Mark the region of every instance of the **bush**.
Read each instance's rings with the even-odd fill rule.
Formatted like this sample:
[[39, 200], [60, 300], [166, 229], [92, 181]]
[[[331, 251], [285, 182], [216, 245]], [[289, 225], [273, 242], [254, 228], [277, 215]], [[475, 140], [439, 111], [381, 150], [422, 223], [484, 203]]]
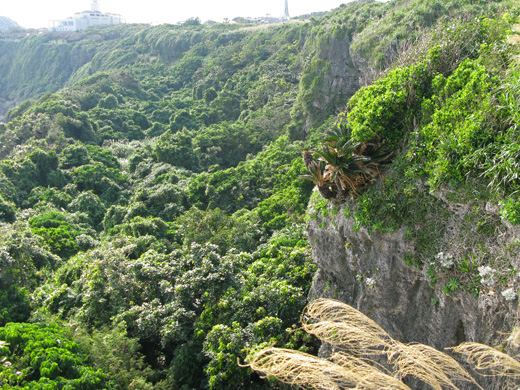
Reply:
[[15, 206], [13, 203], [5, 201], [1, 195], [0, 196], [0, 222], [12, 222], [16, 219]]
[[9, 357], [11, 365], [0, 365], [0, 383], [12, 389], [40, 389], [77, 388], [92, 390], [99, 389], [99, 390], [112, 388], [106, 379], [106, 375], [100, 370], [96, 370], [89, 366], [86, 353], [79, 345], [72, 340], [72, 331], [55, 324], [48, 324], [10, 323], [0, 329], [0, 340], [7, 342], [7, 347], [0, 348], [0, 355]]
[[79, 194], [69, 205], [69, 210], [73, 212], [82, 212], [88, 215], [90, 225], [94, 228], [97, 229], [103, 220], [106, 210], [103, 204], [100, 200], [98, 196], [91, 191], [87, 191]]
[[520, 200], [510, 197], [504, 201], [500, 203], [500, 214], [501, 218], [515, 225], [520, 224]]
[[6, 323], [11, 322], [22, 322], [26, 321], [31, 313], [31, 310], [29, 298], [29, 294], [26, 288], [12, 285], [7, 290], [0, 290], [0, 326], [5, 326]]
[[50, 212], [43, 213], [31, 218], [29, 224], [33, 233], [42, 237], [49, 246], [53, 252], [60, 256], [66, 257], [70, 256], [78, 251], [79, 247], [76, 241], [76, 237], [80, 235], [81, 231], [67, 220], [65, 214], [57, 211], [48, 211]]

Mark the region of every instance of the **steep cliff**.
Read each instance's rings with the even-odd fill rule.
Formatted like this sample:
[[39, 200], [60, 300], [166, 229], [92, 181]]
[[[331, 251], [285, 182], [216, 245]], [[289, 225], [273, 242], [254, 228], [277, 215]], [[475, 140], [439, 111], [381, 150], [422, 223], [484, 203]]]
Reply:
[[[351, 205], [344, 205], [339, 208], [331, 203], [317, 211], [316, 204], [310, 206], [310, 218], [306, 228], [313, 251], [313, 257], [318, 268], [310, 294], [310, 299], [325, 297], [338, 299], [355, 307], [380, 324], [394, 338], [404, 342], [420, 342], [442, 349], [468, 340], [496, 346], [500, 344], [508, 346], [506, 340], [516, 324], [518, 305], [517, 299], [511, 299], [504, 293], [508, 287], [495, 282], [491, 287], [483, 275], [480, 279], [480, 294], [476, 296], [462, 289], [452, 292], [446, 292], [442, 282], [433, 283], [427, 266], [408, 265], [410, 256], [415, 251], [416, 243], [408, 234], [404, 227], [391, 233], [382, 233], [358, 226], [350, 211]], [[461, 225], [470, 212], [460, 205], [447, 201], [442, 203], [448, 216], [444, 233], [447, 239], [457, 229], [461, 230]], [[520, 229], [505, 222], [497, 229], [499, 234], [492, 239], [495, 253], [500, 249], [518, 247]], [[505, 382], [495, 383], [486, 383], [487, 389], [502, 389]], [[520, 265], [519, 257], [512, 257], [513, 273]], [[496, 216], [496, 209], [488, 205], [487, 214]], [[450, 274], [460, 276], [463, 271], [451, 269]], [[445, 253], [454, 252], [456, 248], [444, 247]], [[514, 275], [514, 281], [508, 284], [518, 285], [518, 275]], [[327, 355], [327, 348], [323, 347], [321, 352]]]
[[332, 34], [328, 32], [309, 39], [303, 50], [314, 54], [303, 56], [305, 60], [303, 70], [303, 76], [300, 82], [300, 89], [298, 99], [300, 103], [300, 110], [294, 112], [292, 117], [298, 117], [299, 121], [306, 120], [300, 125], [306, 132], [317, 123], [336, 113], [335, 109], [345, 104], [348, 100], [360, 88], [360, 80], [364, 74], [364, 69], [353, 61], [351, 53], [351, 42], [345, 34]]
[[[508, 337], [518, 325], [518, 305], [520, 254], [520, 210], [519, 139], [517, 119], [518, 48], [513, 26], [517, 19], [505, 13], [495, 19], [475, 19], [464, 22], [451, 22], [416, 44], [400, 56], [398, 65], [370, 85], [356, 92], [339, 118], [336, 127], [325, 134], [313, 152], [315, 160], [307, 163], [311, 178], [320, 189], [328, 187], [334, 200], [323, 200], [316, 191], [310, 206], [307, 232], [318, 269], [309, 298], [327, 297], [339, 299], [355, 307], [376, 321], [395, 338], [404, 342], [421, 342], [442, 350], [468, 340], [511, 349]], [[485, 383], [485, 389], [513, 388], [509, 383]], [[350, 49], [362, 53], [354, 41]]]

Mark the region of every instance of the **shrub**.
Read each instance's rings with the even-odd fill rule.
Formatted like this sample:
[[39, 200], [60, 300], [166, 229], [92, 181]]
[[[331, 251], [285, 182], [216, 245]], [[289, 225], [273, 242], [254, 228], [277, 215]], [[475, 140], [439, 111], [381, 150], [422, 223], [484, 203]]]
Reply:
[[508, 197], [504, 202], [500, 202], [500, 214], [501, 218], [515, 225], [520, 224], [520, 199], [512, 197]]
[[0, 222], [13, 222], [16, 218], [15, 210], [15, 206], [13, 203], [5, 201], [1, 195], [0, 196]]
[[0, 329], [0, 340], [7, 342], [7, 347], [0, 348], [0, 356], [9, 356], [11, 365], [0, 365], [0, 383], [12, 389], [43, 388], [47, 389], [70, 388], [79, 388], [91, 390], [113, 388], [107, 382], [105, 374], [100, 370], [96, 370], [89, 366], [86, 353], [79, 345], [72, 340], [72, 331], [55, 324], [48, 324], [10, 323]]

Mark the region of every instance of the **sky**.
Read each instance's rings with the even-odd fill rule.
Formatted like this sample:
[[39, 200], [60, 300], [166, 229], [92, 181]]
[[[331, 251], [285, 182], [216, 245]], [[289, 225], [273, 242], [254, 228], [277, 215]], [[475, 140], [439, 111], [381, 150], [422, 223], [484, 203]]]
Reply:
[[[274, 17], [283, 16], [285, 7], [285, 0], [143, 0], [99, 0], [101, 11], [120, 14], [125, 18], [127, 23], [150, 23], [154, 24], [167, 23], [176, 23], [196, 16], [203, 22], [207, 20], [221, 21], [225, 18], [232, 19], [237, 16], [248, 17], [259, 17], [268, 14]], [[91, 0], [0, 0], [0, 16], [6, 16], [26, 28], [34, 28], [49, 27], [49, 20], [63, 19], [73, 15], [74, 13], [90, 9]], [[289, 13], [291, 17], [318, 11], [327, 11], [337, 7], [349, 0], [288, 0], [289, 6]]]

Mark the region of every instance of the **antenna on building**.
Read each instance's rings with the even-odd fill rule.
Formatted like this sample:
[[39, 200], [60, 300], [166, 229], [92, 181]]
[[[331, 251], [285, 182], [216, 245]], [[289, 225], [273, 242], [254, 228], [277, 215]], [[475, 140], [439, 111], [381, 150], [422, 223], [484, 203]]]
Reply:
[[99, 4], [99, 0], [91, 0], [91, 11], [94, 12], [100, 12]]
[[290, 18], [289, 13], [288, 4], [288, 0], [285, 0], [285, 6], [284, 19], [288, 20]]

